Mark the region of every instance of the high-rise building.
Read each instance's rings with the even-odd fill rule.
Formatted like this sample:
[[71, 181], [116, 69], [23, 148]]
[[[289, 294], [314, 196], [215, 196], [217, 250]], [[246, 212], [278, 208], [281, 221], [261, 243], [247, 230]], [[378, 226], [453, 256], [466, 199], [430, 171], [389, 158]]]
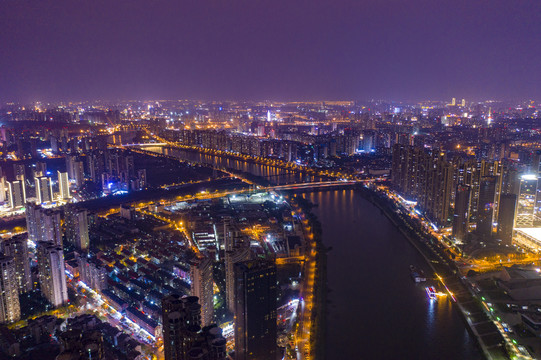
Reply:
[[43, 176], [47, 173], [47, 167], [45, 162], [38, 162], [34, 164], [33, 173], [33, 177], [35, 178]]
[[19, 208], [24, 206], [26, 202], [26, 190], [24, 180], [16, 180], [8, 183], [8, 196], [9, 206], [12, 208]]
[[21, 294], [32, 290], [32, 284], [30, 266], [30, 261], [26, 234], [22, 234], [9, 238], [11, 239], [4, 240], [0, 245], [2, 251], [4, 255], [12, 257], [14, 259], [15, 267], [15, 276], [19, 291]]
[[39, 275], [38, 275], [40, 287], [42, 293], [54, 307], [62, 306], [68, 302], [64, 257], [62, 248], [50, 242], [44, 242], [42, 241], [37, 243], [37, 258]]
[[32, 203], [28, 203], [25, 208], [26, 222], [28, 237], [30, 240], [35, 242], [41, 240], [41, 210], [42, 210], [41, 206]]
[[15, 261], [12, 257], [0, 255], [0, 323], [11, 323], [19, 320], [20, 316], [20, 307], [18, 289], [16, 277]]
[[235, 310], [235, 278], [234, 265], [237, 263], [246, 261], [251, 260], [251, 252], [249, 246], [242, 247], [237, 247], [225, 252], [226, 292], [226, 301], [228, 310], [233, 314]]
[[17, 180], [24, 180], [25, 176], [25, 165], [22, 163], [16, 163], [13, 165], [14, 173], [14, 178]]
[[418, 202], [418, 206], [432, 219], [436, 222], [445, 225], [448, 223], [450, 215], [449, 211], [451, 203], [451, 195], [453, 192], [453, 179], [454, 169], [452, 164], [447, 161], [444, 153], [436, 150], [428, 151], [421, 147], [396, 144], [393, 148], [392, 161], [392, 182], [405, 197], [409, 200], [414, 200]]
[[80, 281], [84, 282], [87, 286], [97, 291], [105, 290], [108, 286], [107, 279], [108, 281], [108, 272], [106, 267], [88, 259], [87, 257], [83, 255], [78, 260], [78, 264], [80, 277]]
[[535, 220], [535, 209], [537, 189], [537, 184], [538, 180], [537, 175], [531, 174], [527, 174], [520, 177], [520, 183], [516, 217], [516, 227], [533, 227]]
[[77, 156], [73, 155], [66, 155], [66, 171], [70, 180], [75, 180], [74, 164], [77, 160]]
[[277, 285], [276, 280], [276, 264], [272, 261], [254, 260], [235, 264], [236, 295], [235, 299], [235, 356], [236, 360], [256, 359], [261, 360], [276, 360], [276, 353], [277, 326], [276, 321]]
[[148, 186], [147, 182], [147, 178], [146, 169], [139, 169], [138, 171], [139, 189], [143, 189]]
[[0, 176], [0, 202], [5, 202], [7, 198], [6, 196], [7, 186], [6, 178], [4, 176]]
[[454, 212], [452, 232], [456, 239], [460, 241], [464, 241], [467, 234], [469, 230], [469, 218], [470, 202], [471, 196], [470, 187], [465, 185], [458, 185], [456, 192]]
[[36, 204], [48, 203], [53, 201], [53, 195], [51, 179], [45, 176], [41, 176], [34, 179], [35, 183], [36, 197]]
[[199, 302], [201, 305], [201, 320], [202, 326], [207, 326], [214, 323], [214, 313], [213, 290], [213, 262], [210, 257], [206, 257], [197, 261], [190, 265], [191, 285], [191, 295], [199, 298]]
[[61, 213], [59, 210], [51, 209], [44, 209], [39, 205], [28, 203], [25, 209], [27, 229], [29, 239], [34, 242], [41, 241], [52, 241], [55, 245], [62, 246], [62, 238]]
[[84, 173], [84, 166], [82, 161], [76, 161], [73, 163], [73, 167], [74, 177], [77, 188], [81, 188], [84, 184], [85, 180]]
[[226, 360], [226, 346], [227, 342], [223, 336], [220, 328], [215, 325], [207, 326], [201, 329], [200, 322], [200, 313], [201, 309], [197, 297], [189, 296], [168, 295], [162, 299], [162, 318], [164, 345], [164, 352], [165, 360]]
[[59, 191], [61, 199], [67, 200], [71, 197], [70, 194], [69, 181], [68, 174], [67, 172], [63, 172], [57, 171], [58, 177]]
[[502, 194], [500, 197], [500, 210], [498, 215], [497, 236], [501, 240], [503, 244], [508, 245], [512, 244], [513, 231], [515, 220], [517, 201], [518, 196], [515, 194]]
[[46, 209], [41, 212], [41, 241], [50, 241], [59, 246], [63, 245], [62, 235], [61, 212], [58, 210], [50, 209]]
[[65, 229], [66, 237], [67, 241], [74, 245], [77, 249], [82, 250], [88, 249], [89, 245], [89, 241], [88, 220], [87, 211], [83, 209], [78, 208], [74, 206], [66, 206], [64, 210], [65, 218]]
[[164, 352], [165, 360], [182, 360], [186, 359], [187, 353], [195, 340], [196, 334], [201, 330], [201, 306], [198, 302], [197, 297], [182, 297], [178, 295], [170, 295], [162, 298], [162, 323], [164, 343]]
[[477, 233], [480, 238], [488, 238], [492, 235], [492, 231], [494, 220], [494, 207], [496, 192], [496, 187], [498, 178], [495, 176], [483, 176], [480, 181], [478, 207]]
[[128, 178], [135, 176], [135, 172], [134, 157], [130, 155], [124, 157], [124, 169], [127, 174]]

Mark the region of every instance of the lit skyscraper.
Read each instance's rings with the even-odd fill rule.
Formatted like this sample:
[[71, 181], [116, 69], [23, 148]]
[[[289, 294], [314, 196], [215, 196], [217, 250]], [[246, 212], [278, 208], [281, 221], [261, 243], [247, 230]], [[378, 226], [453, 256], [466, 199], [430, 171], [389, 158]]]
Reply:
[[15, 262], [12, 257], [0, 255], [0, 323], [11, 323], [19, 320], [20, 316], [20, 306], [15, 266]]
[[25, 234], [21, 234], [7, 239], [0, 243], [0, 247], [4, 255], [12, 257], [14, 259], [15, 267], [15, 277], [19, 289], [19, 293], [23, 293], [32, 290], [32, 284], [30, 266], [30, 262], [27, 239]]
[[23, 207], [26, 202], [26, 191], [25, 187], [24, 180], [15, 180], [17, 181], [8, 182], [8, 196], [9, 206], [12, 208], [16, 208]]
[[532, 175], [528, 174], [526, 175], [522, 175], [520, 179], [519, 195], [518, 200], [516, 218], [516, 227], [533, 227], [535, 219], [535, 210], [537, 187], [537, 181], [538, 183], [537, 175]]
[[58, 181], [59, 187], [60, 197], [65, 200], [69, 199], [71, 197], [70, 194], [69, 181], [68, 174], [67, 172], [63, 172], [57, 171], [58, 177]]
[[276, 266], [273, 261], [255, 260], [235, 264], [236, 295], [235, 314], [235, 360], [276, 360], [276, 353], [277, 326], [276, 321], [277, 284], [276, 279]]
[[5, 202], [7, 198], [6, 199], [6, 194], [7, 184], [6, 179], [4, 176], [0, 176], [0, 202]]
[[201, 305], [201, 322], [202, 326], [207, 326], [214, 323], [214, 313], [213, 290], [213, 261], [207, 257], [206, 258], [199, 260], [190, 266], [191, 278], [192, 283], [191, 286], [191, 294], [199, 298], [199, 302]]
[[35, 178], [36, 199], [37, 204], [47, 203], [53, 201], [53, 195], [51, 179], [48, 177], [43, 176]]
[[65, 305], [68, 301], [65, 268], [63, 251], [61, 247], [55, 245], [51, 242], [38, 242], [37, 247], [37, 255], [40, 287], [42, 293], [54, 307]]

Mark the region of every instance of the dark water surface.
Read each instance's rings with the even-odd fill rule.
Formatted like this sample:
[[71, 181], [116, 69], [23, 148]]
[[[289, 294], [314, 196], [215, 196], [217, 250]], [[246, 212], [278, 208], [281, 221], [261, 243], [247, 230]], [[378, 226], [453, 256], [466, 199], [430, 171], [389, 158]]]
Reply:
[[304, 196], [319, 205], [313, 210], [322, 224], [324, 245], [333, 247], [328, 254], [327, 274], [329, 287], [326, 344], [327, 359], [472, 359], [483, 358], [473, 336], [469, 334], [459, 312], [449, 300], [429, 301], [424, 288], [426, 284], [415, 284], [410, 278], [409, 265], [413, 264], [431, 275], [423, 258], [382, 213], [355, 190], [338, 190], [307, 194]]

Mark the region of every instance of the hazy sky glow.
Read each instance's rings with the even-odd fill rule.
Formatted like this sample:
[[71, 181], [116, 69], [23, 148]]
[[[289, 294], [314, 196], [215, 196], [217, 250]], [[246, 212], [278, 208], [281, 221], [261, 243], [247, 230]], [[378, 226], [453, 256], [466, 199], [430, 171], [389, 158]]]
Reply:
[[115, 99], [262, 99], [287, 100], [318, 99], [363, 99], [380, 98], [404, 100], [463, 98], [480, 100], [490, 98], [504, 99], [541, 98], [541, 1], [537, 0], [262, 0], [146, 0], [69, 0], [2, 0], [0, 8], [0, 101]]

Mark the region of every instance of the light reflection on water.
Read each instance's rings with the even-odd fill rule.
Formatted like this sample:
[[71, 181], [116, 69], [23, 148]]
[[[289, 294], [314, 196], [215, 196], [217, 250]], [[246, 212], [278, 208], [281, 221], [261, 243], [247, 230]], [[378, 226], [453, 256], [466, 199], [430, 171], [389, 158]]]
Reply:
[[378, 209], [353, 190], [338, 190], [304, 195], [319, 206], [313, 209], [322, 224], [325, 247], [333, 246], [327, 257], [328, 286], [330, 290], [327, 320], [326, 345], [328, 359], [473, 359], [481, 357], [474, 340], [467, 331], [462, 319], [449, 300], [445, 298], [430, 302], [424, 288], [436, 283], [416, 284], [410, 278], [409, 265], [413, 264], [429, 274], [429, 268], [422, 257]]

